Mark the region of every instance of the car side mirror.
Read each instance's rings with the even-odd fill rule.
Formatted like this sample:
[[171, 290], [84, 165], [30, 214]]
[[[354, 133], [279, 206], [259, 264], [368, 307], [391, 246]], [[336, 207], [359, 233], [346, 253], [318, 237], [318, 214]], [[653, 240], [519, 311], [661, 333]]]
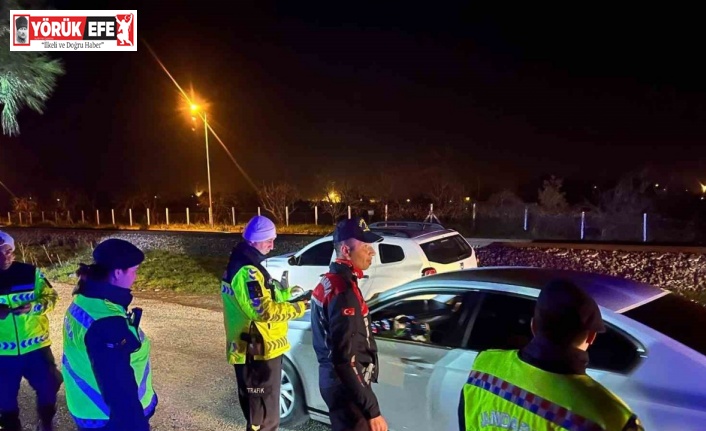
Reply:
[[298, 265], [298, 258], [294, 255], [293, 255], [288, 258], [288, 264], [292, 266], [294, 266]]

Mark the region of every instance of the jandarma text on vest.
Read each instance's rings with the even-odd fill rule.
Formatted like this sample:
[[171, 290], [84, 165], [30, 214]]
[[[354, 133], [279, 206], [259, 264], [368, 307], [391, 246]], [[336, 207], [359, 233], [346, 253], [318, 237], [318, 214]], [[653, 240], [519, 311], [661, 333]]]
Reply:
[[522, 422], [517, 418], [513, 417], [508, 414], [503, 412], [493, 411], [488, 412], [484, 410], [481, 417], [481, 427], [485, 428], [488, 427], [496, 427], [516, 431], [533, 431], [526, 422]]

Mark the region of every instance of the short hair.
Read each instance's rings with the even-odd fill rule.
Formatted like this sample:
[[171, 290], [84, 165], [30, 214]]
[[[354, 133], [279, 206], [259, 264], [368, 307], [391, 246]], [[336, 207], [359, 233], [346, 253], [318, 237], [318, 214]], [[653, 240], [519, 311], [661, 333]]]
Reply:
[[345, 241], [334, 242], [334, 249], [337, 258], [340, 258], [343, 252], [342, 251], [342, 247], [347, 244], [345, 244]]

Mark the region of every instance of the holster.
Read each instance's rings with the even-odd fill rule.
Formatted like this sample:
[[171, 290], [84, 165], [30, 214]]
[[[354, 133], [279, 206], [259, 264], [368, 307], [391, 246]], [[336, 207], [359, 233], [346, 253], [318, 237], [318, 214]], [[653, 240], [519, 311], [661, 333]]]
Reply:
[[247, 357], [251, 358], [255, 356], [264, 356], [265, 352], [265, 344], [264, 339], [257, 328], [253, 321], [251, 324], [248, 333], [241, 333], [239, 338], [243, 341], [247, 342]]

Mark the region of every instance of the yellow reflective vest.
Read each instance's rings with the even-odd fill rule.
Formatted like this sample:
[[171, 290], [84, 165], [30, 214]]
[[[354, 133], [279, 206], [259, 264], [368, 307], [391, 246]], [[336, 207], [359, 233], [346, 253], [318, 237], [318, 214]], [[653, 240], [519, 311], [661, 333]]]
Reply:
[[475, 361], [467, 382], [463, 388], [465, 431], [505, 429], [520, 431], [564, 430], [569, 431], [621, 431], [633, 415], [628, 406], [614, 394], [587, 375], [559, 374], [545, 371], [526, 363], [519, 358], [518, 351], [489, 350], [480, 353]]
[[58, 298], [58, 295], [38, 269], [31, 265], [15, 261], [6, 271], [0, 271], [0, 306], [15, 308], [27, 305], [31, 307], [29, 313], [17, 315], [11, 313], [4, 319], [0, 319], [0, 356], [22, 355], [50, 345], [49, 321], [46, 313], [53, 309]]
[[229, 364], [245, 364], [248, 343], [241, 335], [252, 336], [255, 331], [260, 334], [264, 342], [264, 351], [262, 355], [253, 355], [254, 360], [269, 360], [280, 356], [289, 350], [290, 346], [287, 337], [288, 321], [303, 316], [306, 310], [304, 303], [289, 303], [290, 289], [282, 289], [266, 283], [264, 275], [254, 265], [246, 265], [239, 269], [230, 282], [222, 280], [221, 291], [224, 307], [224, 322], [226, 334], [226, 353]]
[[[92, 325], [100, 319], [117, 316], [128, 319], [125, 309], [107, 300], [91, 298], [78, 294], [66, 312], [63, 331], [64, 351], [62, 366], [68, 409], [77, 424], [83, 428], [96, 428], [105, 427], [110, 419], [110, 408], [105, 402], [92, 367], [85, 342], [85, 337]], [[157, 404], [157, 397], [153, 388], [150, 361], [151, 344], [144, 332], [127, 323], [131, 331], [142, 346], [130, 356], [130, 364], [134, 371], [134, 377], [138, 387], [138, 396], [146, 416], [152, 415]]]

